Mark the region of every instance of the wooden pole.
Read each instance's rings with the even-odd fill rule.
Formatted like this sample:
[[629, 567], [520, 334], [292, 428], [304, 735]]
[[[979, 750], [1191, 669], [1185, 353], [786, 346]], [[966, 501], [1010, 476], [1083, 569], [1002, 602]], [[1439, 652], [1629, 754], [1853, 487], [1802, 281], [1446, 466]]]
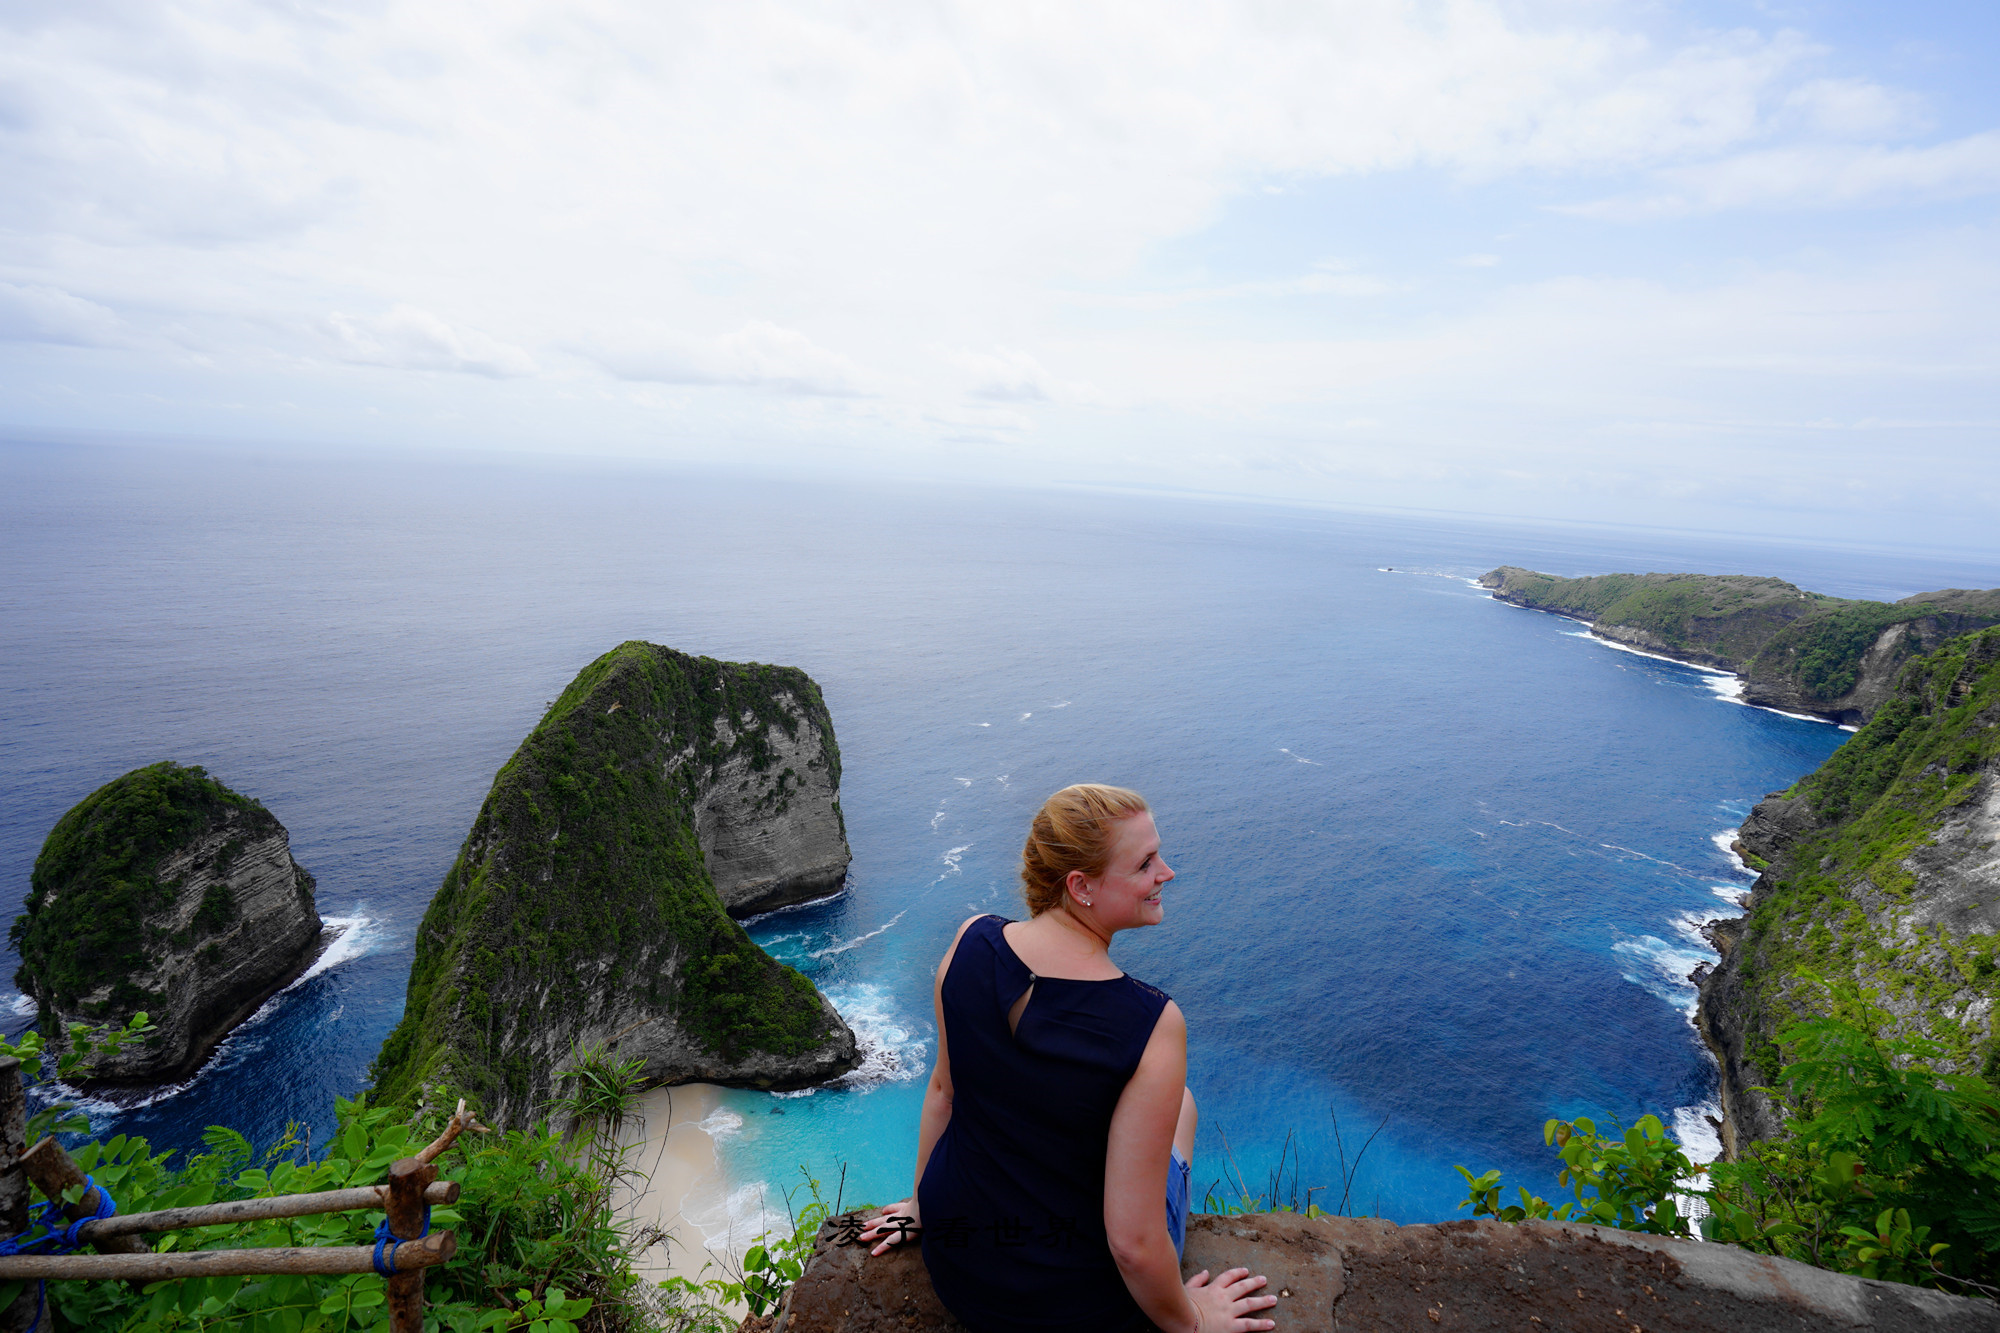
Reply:
[[[389, 1170], [387, 1217], [391, 1234], [407, 1240], [419, 1236], [426, 1224], [424, 1197], [427, 1187], [436, 1179], [436, 1165], [406, 1157], [394, 1163]], [[413, 1271], [394, 1273], [387, 1281], [387, 1301], [393, 1333], [423, 1333], [424, 1271], [418, 1268]]]
[[[28, 1230], [30, 1211], [29, 1181], [21, 1162], [25, 1140], [26, 1106], [25, 1090], [20, 1077], [20, 1061], [13, 1056], [0, 1057], [0, 1235], [15, 1237]], [[52, 1326], [36, 1286], [30, 1283], [0, 1315], [0, 1333], [33, 1333]], [[42, 1311], [43, 1318], [37, 1322], [37, 1311]]]
[[[46, 1198], [52, 1201], [61, 1200], [67, 1190], [85, 1187], [86, 1176], [62, 1147], [51, 1137], [45, 1137], [24, 1154], [21, 1161], [29, 1177]], [[135, 1235], [109, 1235], [102, 1240], [90, 1240], [102, 1253], [142, 1254], [150, 1251], [150, 1246]], [[77, 1202], [65, 1204], [61, 1210], [71, 1221], [92, 1215], [100, 1205], [100, 1191], [94, 1187], [87, 1190]]]
[[[32, 1255], [0, 1257], [0, 1280], [126, 1280], [148, 1282], [217, 1276], [291, 1274], [324, 1275], [374, 1272], [374, 1246], [297, 1247], [131, 1254]], [[417, 1278], [423, 1269], [448, 1261], [456, 1252], [455, 1234], [447, 1229], [394, 1247], [395, 1265]]]
[[[387, 1209], [389, 1186], [379, 1185], [310, 1193], [259, 1198], [130, 1214], [118, 1214], [111, 1218], [85, 1224], [79, 1231], [80, 1240], [98, 1244], [102, 1238], [197, 1227], [306, 1216], [343, 1211]], [[441, 1181], [428, 1185], [422, 1199], [429, 1205], [447, 1205], [457, 1202], [461, 1188], [458, 1182]]]
[[459, 1099], [455, 1112], [438, 1138], [416, 1155], [416, 1160], [422, 1163], [430, 1163], [450, 1147], [463, 1132], [470, 1131], [483, 1134], [491, 1132], [489, 1128], [479, 1123], [475, 1113], [468, 1111], [464, 1099]]

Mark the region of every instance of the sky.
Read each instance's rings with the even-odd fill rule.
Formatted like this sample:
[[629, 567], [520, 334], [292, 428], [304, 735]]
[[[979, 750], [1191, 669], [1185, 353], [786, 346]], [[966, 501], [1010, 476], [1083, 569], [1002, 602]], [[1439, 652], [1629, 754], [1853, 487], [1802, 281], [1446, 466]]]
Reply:
[[192, 439], [318, 450], [461, 449], [828, 473], [1248, 495], [1325, 505], [1433, 509], [1991, 550], [2000, 496], [2000, 79], [2000, 7], [1986, 2], [1443, 0], [729, 3], [13, 0], [0, 9], [0, 434], [24, 440]]

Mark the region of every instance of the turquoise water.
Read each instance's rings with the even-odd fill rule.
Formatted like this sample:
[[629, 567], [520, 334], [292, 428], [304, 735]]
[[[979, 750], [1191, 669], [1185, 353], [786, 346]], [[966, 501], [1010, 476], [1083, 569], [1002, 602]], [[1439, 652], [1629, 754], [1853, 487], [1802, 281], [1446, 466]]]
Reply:
[[1714, 1078], [1688, 1021], [1699, 924], [1749, 881], [1718, 843], [1757, 798], [1818, 765], [1844, 738], [1836, 728], [1731, 703], [1721, 677], [1607, 648], [1569, 622], [1496, 604], [1467, 581], [1500, 562], [1570, 574], [1659, 567], [1776, 574], [1823, 592], [1875, 596], [2000, 583], [2000, 560], [1854, 552], [1731, 538], [1309, 511], [1182, 498], [959, 490], [401, 458], [349, 462], [19, 446], [1, 448], [0, 881], [15, 912], [39, 841], [62, 811], [113, 775], [162, 757], [201, 763], [283, 819], [327, 915], [351, 924], [331, 964], [273, 1003], [194, 1080], [139, 1107], [97, 1107], [98, 1124], [184, 1146], [221, 1120], [268, 1141], [293, 1117], [326, 1128], [399, 1014], [413, 932], [497, 768], [577, 668], [632, 636], [714, 656], [799, 664], [821, 683], [840, 734], [854, 872], [843, 897], [755, 922], [753, 935], [822, 984], [870, 1045], [865, 1076], [806, 1096], [731, 1093], [714, 1125], [734, 1184], [784, 1186], [802, 1163], [856, 1201], [907, 1193], [920, 1088], [933, 1043], [928, 977], [957, 923], [976, 911], [1019, 912], [1012, 865], [1028, 815], [1047, 791], [1076, 779], [1120, 781], [1151, 797], [1173, 865], [1165, 925], [1118, 941], [1120, 963], [1175, 995], [1190, 1019], [1192, 1084], [1204, 1110], [1195, 1193], [1219, 1187], [1230, 1154], [1255, 1193], [1284, 1153], [1285, 1193], [1340, 1184], [1334, 1114], [1348, 1147], [1384, 1125], [1350, 1183], [1348, 1207], [1406, 1221], [1450, 1217], [1460, 1196], [1453, 1163], [1546, 1175], [1539, 1126], [1548, 1115], [1670, 1113], [1694, 1136]]

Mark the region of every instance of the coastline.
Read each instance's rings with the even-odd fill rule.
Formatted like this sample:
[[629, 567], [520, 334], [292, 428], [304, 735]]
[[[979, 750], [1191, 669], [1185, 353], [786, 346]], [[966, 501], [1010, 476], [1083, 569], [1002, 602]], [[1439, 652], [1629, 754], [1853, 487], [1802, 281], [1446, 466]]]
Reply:
[[650, 1284], [678, 1275], [698, 1281], [732, 1270], [739, 1255], [730, 1253], [727, 1244], [711, 1250], [701, 1227], [688, 1214], [703, 1215], [728, 1198], [728, 1184], [716, 1147], [712, 1117], [720, 1106], [720, 1085], [695, 1083], [649, 1089], [640, 1096], [638, 1114], [628, 1123], [623, 1137], [638, 1175], [619, 1192], [614, 1208], [623, 1221], [659, 1227], [669, 1238], [641, 1253], [637, 1268]]

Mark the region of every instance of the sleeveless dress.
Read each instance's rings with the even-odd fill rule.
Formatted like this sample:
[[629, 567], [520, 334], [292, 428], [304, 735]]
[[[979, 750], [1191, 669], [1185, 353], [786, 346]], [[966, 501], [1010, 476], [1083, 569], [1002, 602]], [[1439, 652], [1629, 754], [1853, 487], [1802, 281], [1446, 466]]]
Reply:
[[[918, 1188], [923, 1257], [943, 1305], [977, 1333], [1136, 1333], [1151, 1325], [1131, 1297], [1110, 1253], [1103, 1221], [1104, 1177], [1110, 1118], [1170, 997], [1131, 976], [1099, 981], [1035, 977], [1001, 934], [1005, 918], [985, 915], [966, 928], [941, 985], [941, 1006], [950, 1053], [954, 1096], [951, 1119], [935, 1144]], [[1008, 1030], [1007, 1011], [1033, 985], [1015, 1031]], [[1186, 1171], [1176, 1160], [1169, 1186]]]

